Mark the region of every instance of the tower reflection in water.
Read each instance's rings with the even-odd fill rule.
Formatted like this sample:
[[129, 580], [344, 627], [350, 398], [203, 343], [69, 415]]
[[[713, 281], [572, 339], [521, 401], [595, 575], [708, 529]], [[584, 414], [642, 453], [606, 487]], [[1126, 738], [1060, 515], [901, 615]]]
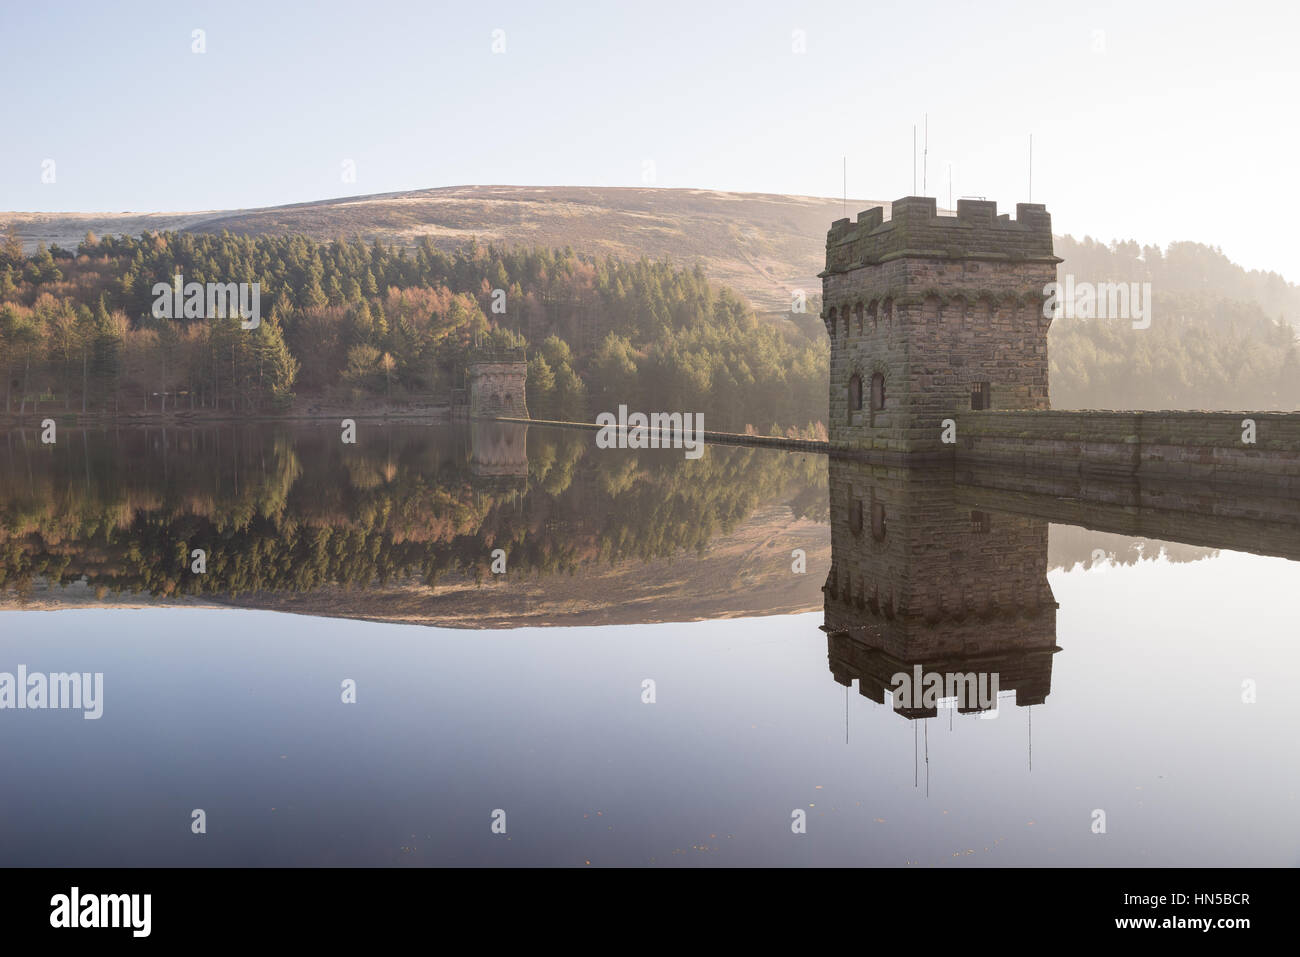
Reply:
[[[1056, 602], [1048, 582], [1048, 522], [1043, 519], [978, 510], [957, 501], [952, 470], [921, 471], [833, 459], [828, 463], [833, 560], [823, 589], [829, 665], [834, 680], [878, 703], [888, 702], [907, 719], [936, 716], [941, 707], [954, 706], [959, 713], [987, 710], [997, 704], [973, 693], [977, 683], [1022, 707], [1045, 702], [1050, 691], [1053, 654], [1061, 649], [1056, 645]], [[924, 676], [943, 685], [924, 695], [913, 676]]]
[[520, 491], [526, 491], [526, 481], [528, 473], [527, 426], [522, 424], [490, 421], [473, 421], [469, 427], [469, 460], [472, 474], [477, 478], [509, 485], [521, 482]]

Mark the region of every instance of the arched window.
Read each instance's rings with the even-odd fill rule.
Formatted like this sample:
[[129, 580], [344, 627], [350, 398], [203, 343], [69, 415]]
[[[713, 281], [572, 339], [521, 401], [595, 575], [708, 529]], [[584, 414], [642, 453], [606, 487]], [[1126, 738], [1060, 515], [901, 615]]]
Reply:
[[882, 374], [878, 372], [873, 374], [871, 381], [871, 407], [873, 411], [883, 410], [885, 403], [885, 389], [884, 378]]
[[850, 529], [855, 535], [859, 534], [863, 531], [864, 523], [864, 512], [863, 501], [860, 499], [854, 499], [850, 509]]
[[837, 335], [837, 312], [836, 308], [832, 307], [829, 312], [828, 319], [828, 327], [831, 338], [835, 339]]
[[851, 412], [861, 411], [863, 406], [863, 394], [861, 377], [856, 373], [851, 376], [849, 383], [849, 408]]
[[871, 510], [871, 520], [872, 536], [877, 540], [884, 540], [886, 536], [886, 522], [884, 506], [880, 503], [873, 503]]
[[925, 296], [922, 305], [922, 320], [927, 327], [932, 328], [936, 327], [939, 323], [941, 304], [939, 297], [933, 294]]

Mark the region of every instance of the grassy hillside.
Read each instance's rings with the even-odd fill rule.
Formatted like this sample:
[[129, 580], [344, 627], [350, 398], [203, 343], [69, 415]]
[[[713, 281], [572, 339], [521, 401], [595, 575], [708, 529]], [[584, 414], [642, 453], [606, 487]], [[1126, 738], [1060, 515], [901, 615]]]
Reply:
[[[709, 277], [740, 292], [761, 312], [788, 311], [791, 289], [804, 288], [810, 296], [821, 289], [816, 274], [823, 268], [825, 235], [831, 221], [844, 215], [844, 201], [824, 198], [682, 189], [563, 187], [461, 186], [345, 198], [259, 209], [189, 213], [0, 213], [0, 231], [12, 225], [30, 254], [39, 242], [74, 248], [86, 233], [138, 235], [148, 229], [263, 236], [301, 235], [323, 241], [339, 237], [377, 239], [414, 248], [419, 236], [429, 236], [439, 249], [452, 251], [473, 237], [486, 243], [572, 249], [593, 256], [663, 259], [688, 267], [700, 263]], [[850, 215], [870, 206], [890, 204], [853, 198], [846, 204]]]

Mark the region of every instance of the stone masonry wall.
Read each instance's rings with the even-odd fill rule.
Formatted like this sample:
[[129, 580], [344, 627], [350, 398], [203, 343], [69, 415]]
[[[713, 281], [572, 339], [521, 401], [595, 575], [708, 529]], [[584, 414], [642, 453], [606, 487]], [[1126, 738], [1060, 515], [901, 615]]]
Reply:
[[[1043, 411], [1033, 413], [994, 411], [963, 413], [958, 420], [956, 463], [957, 470], [979, 468], [1052, 470], [1208, 482], [1226, 482], [1258, 484], [1288, 484], [1300, 488], [1300, 414], [1244, 412], [1175, 412]], [[1255, 421], [1255, 444], [1242, 441], [1245, 419]]]
[[471, 416], [503, 416], [527, 418], [529, 414], [526, 403], [527, 364], [523, 361], [477, 361], [471, 363], [468, 369], [469, 387], [469, 411]]

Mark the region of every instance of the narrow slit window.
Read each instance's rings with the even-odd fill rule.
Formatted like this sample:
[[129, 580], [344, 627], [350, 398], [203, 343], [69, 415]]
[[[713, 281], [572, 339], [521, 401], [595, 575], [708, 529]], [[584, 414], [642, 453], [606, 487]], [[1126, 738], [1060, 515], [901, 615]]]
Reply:
[[883, 376], [880, 372], [872, 375], [871, 384], [871, 407], [873, 411], [878, 411], [884, 409], [885, 399], [885, 385]]

